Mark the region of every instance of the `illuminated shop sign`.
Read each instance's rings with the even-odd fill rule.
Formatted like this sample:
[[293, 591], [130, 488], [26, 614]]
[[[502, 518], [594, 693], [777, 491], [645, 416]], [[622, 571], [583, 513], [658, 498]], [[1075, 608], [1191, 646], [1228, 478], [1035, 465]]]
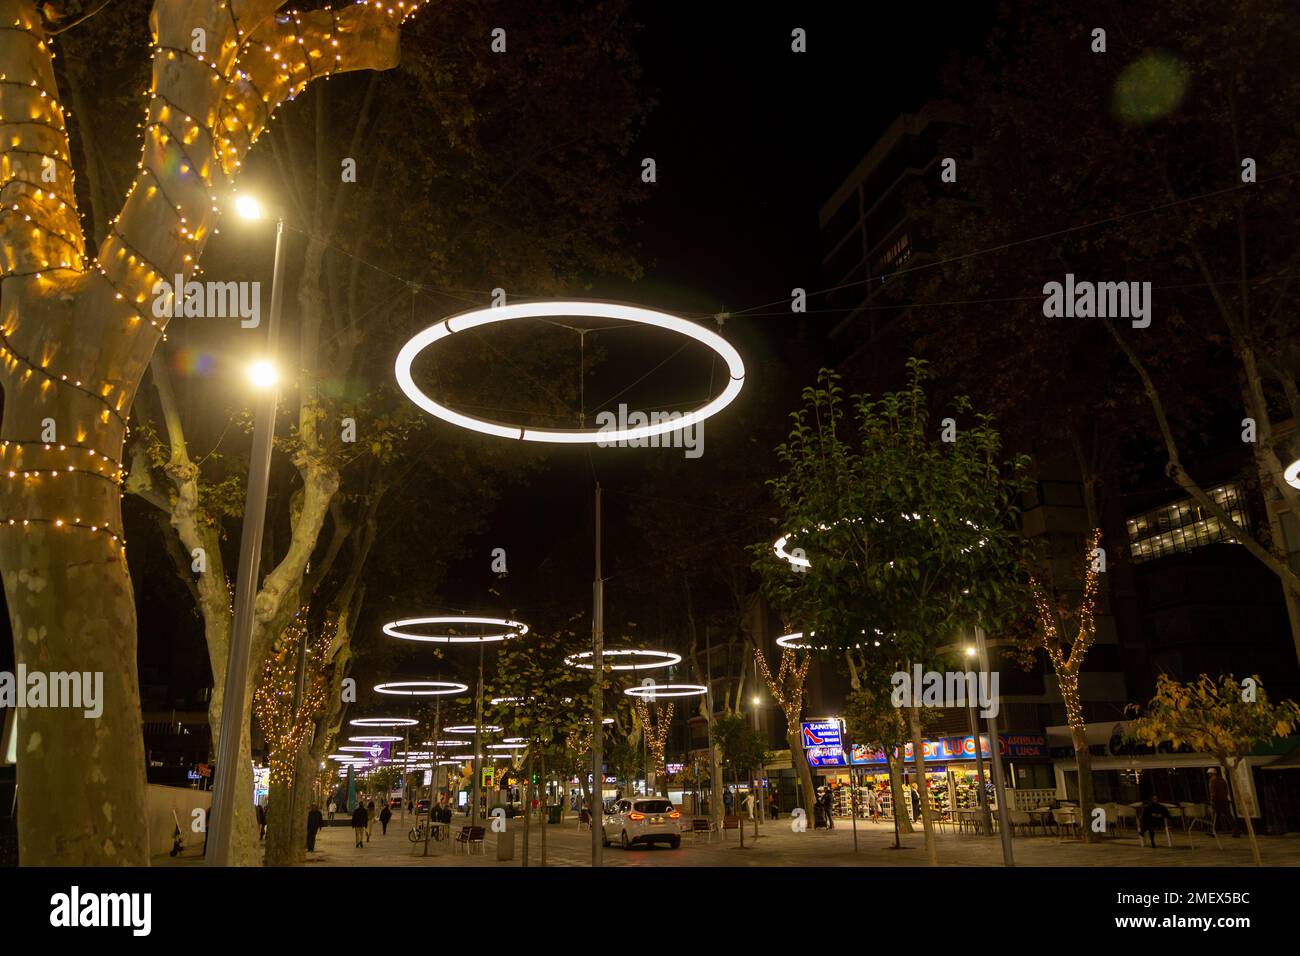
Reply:
[[[945, 761], [976, 760], [974, 736], [964, 736], [923, 742], [923, 755], [925, 760]], [[998, 735], [1001, 755], [1010, 758], [1049, 757], [1049, 752], [1045, 734], [1008, 733]], [[851, 760], [853, 765], [883, 764], [887, 762], [884, 752], [859, 745], [852, 747]], [[982, 757], [991, 758], [987, 734], [980, 736]], [[904, 762], [914, 761], [913, 745], [909, 742], [905, 747]]]

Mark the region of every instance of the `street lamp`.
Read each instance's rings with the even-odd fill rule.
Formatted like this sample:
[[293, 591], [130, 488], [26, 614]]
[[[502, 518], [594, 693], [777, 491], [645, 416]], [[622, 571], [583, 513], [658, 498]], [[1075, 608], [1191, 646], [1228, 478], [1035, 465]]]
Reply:
[[[246, 499], [240, 543], [240, 551], [217, 756], [218, 771], [208, 829], [207, 865], [231, 866], [231, 839], [236, 801], [242, 798], [238, 791], [238, 768], [254, 618], [254, 605], [260, 566], [278, 393], [276, 368], [267, 358], [256, 362], [250, 370], [250, 379], [258, 389]], [[265, 347], [267, 356], [275, 354], [283, 296], [284, 248], [284, 219], [277, 217], [270, 312]], [[267, 218], [260, 202], [245, 193], [234, 200], [235, 211], [244, 219], [263, 220]]]

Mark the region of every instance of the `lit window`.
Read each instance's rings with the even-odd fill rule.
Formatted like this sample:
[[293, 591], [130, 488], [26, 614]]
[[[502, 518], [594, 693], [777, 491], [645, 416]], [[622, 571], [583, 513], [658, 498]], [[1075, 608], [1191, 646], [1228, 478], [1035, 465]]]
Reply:
[[[1142, 562], [1171, 554], [1188, 552], [1195, 547], [1216, 543], [1237, 543], [1219, 519], [1188, 497], [1126, 520], [1134, 562]], [[1208, 497], [1224, 509], [1240, 528], [1249, 528], [1249, 522], [1239, 487], [1235, 484], [1227, 484], [1211, 490]]]

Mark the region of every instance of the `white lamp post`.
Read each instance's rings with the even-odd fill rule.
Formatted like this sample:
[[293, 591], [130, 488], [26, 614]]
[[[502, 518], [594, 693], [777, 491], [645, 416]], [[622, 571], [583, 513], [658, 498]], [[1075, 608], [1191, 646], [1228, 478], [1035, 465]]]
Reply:
[[[277, 219], [271, 298], [265, 358], [255, 362], [249, 371], [250, 380], [259, 391], [255, 419], [230, 640], [217, 757], [217, 775], [212, 810], [208, 823], [207, 866], [231, 866], [231, 839], [236, 801], [246, 798], [238, 792], [238, 764], [245, 706], [255, 600], [260, 565], [278, 390], [278, 375], [269, 357], [275, 355], [283, 294], [284, 248], [284, 219]], [[259, 220], [266, 218], [259, 202], [249, 195], [237, 197], [234, 207], [242, 218]]]

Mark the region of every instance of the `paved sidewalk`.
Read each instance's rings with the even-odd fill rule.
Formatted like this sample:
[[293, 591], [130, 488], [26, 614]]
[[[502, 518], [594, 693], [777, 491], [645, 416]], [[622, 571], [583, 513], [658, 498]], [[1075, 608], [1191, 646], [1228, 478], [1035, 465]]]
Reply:
[[[855, 855], [850, 821], [838, 820], [834, 831], [816, 830], [793, 834], [787, 819], [763, 823], [756, 843], [747, 832], [745, 849], [741, 851], [735, 831], [707, 842], [686, 832], [678, 851], [662, 846], [624, 851], [614, 846], [604, 849], [605, 866], [729, 867], [734, 866], [925, 866], [924, 840], [920, 832], [902, 837], [903, 850], [893, 850], [893, 826], [861, 822], [858, 827], [858, 851]], [[1172, 849], [1161, 839], [1158, 848], [1141, 847], [1133, 834], [1091, 845], [1053, 836], [1018, 837], [1013, 841], [1016, 864], [1031, 866], [1084, 867], [1213, 867], [1253, 865], [1247, 838], [1221, 837], [1222, 849], [1217, 849], [1211, 836], [1198, 831], [1189, 842], [1187, 835], [1174, 835]], [[350, 828], [326, 828], [319, 833], [316, 852], [309, 855], [309, 866], [381, 866], [498, 867], [521, 866], [522, 822], [510, 819], [509, 824], [517, 836], [513, 861], [496, 860], [496, 834], [488, 832], [483, 854], [456, 852], [446, 843], [430, 844], [430, 856], [422, 857], [423, 844], [412, 845], [396, 819], [384, 837], [376, 826], [370, 843], [363, 849], [354, 847]], [[1000, 839], [948, 833], [937, 836], [941, 866], [1001, 866], [1002, 862]], [[587, 866], [590, 862], [590, 834], [572, 822], [547, 827], [547, 866]], [[1260, 837], [1261, 853], [1266, 866], [1300, 866], [1300, 837]], [[541, 839], [538, 825], [531, 826], [530, 866], [540, 865]], [[459, 816], [452, 827], [463, 825]]]

